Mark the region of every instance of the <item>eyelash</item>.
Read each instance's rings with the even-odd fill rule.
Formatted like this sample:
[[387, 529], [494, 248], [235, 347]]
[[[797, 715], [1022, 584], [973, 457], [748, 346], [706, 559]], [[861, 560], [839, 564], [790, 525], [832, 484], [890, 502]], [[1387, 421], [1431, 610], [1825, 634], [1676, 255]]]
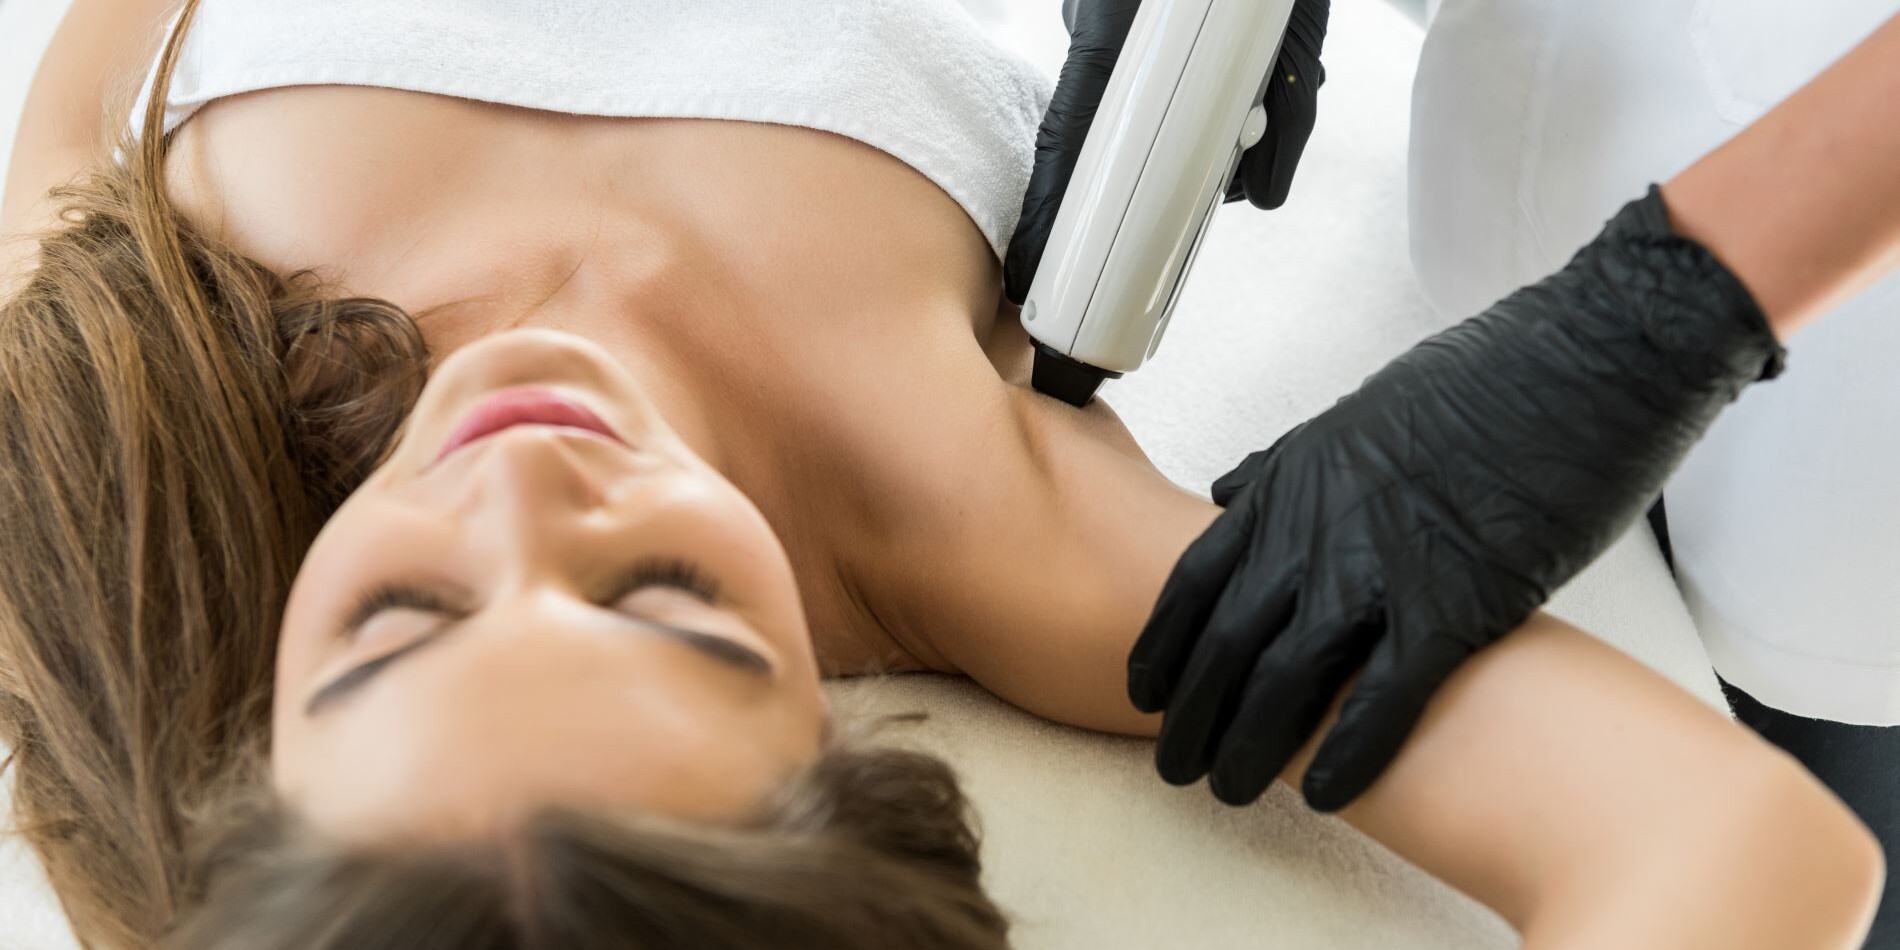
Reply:
[[[646, 586], [672, 587], [686, 592], [709, 604], [718, 604], [722, 591], [717, 580], [692, 562], [676, 557], [652, 557], [636, 563], [621, 575], [609, 588], [609, 601], [616, 601]], [[437, 613], [451, 613], [453, 608], [440, 596], [423, 587], [403, 584], [386, 584], [368, 590], [348, 612], [345, 630], [355, 631], [384, 610], [407, 609]]]
[[449, 613], [451, 608], [441, 597], [422, 587], [400, 584], [386, 584], [367, 590], [346, 614], [344, 629], [353, 633], [383, 611], [395, 609], [408, 609], [436, 613]]
[[678, 557], [653, 557], [634, 564], [611, 589], [613, 600], [618, 600], [639, 589], [648, 586], [663, 586], [677, 588], [695, 596], [709, 604], [719, 603], [722, 589], [716, 579], [702, 570], [694, 563]]

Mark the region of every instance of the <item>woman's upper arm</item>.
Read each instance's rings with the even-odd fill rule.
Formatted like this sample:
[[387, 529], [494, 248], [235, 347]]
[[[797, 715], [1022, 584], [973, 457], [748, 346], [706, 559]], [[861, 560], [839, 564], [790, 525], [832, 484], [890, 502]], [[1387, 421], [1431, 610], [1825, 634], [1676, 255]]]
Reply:
[[23, 267], [34, 251], [19, 235], [52, 224], [53, 210], [43, 199], [47, 190], [71, 177], [108, 148], [108, 104], [116, 104], [114, 96], [131, 96], [156, 50], [176, 0], [74, 0], [44, 54], [25, 101], [0, 202], [0, 261], [0, 283]]
[[[1852, 947], [1878, 892], [1879, 856], [1866, 832], [1838, 802], [1791, 760], [1622, 653], [1548, 616], [1538, 615], [1519, 631], [1474, 656], [1438, 693], [1390, 770], [1341, 816], [1408, 859], [1493, 907], [1525, 932], [1528, 947], [1604, 946]], [[1314, 750], [1310, 744], [1288, 770], [1296, 782]]]

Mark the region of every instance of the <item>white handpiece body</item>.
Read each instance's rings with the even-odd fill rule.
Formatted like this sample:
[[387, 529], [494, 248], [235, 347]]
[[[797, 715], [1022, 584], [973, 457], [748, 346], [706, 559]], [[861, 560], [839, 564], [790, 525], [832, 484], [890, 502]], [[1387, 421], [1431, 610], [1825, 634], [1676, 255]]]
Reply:
[[1112, 377], [1139, 367], [1157, 347], [1213, 211], [1221, 203], [1241, 153], [1260, 138], [1267, 124], [1261, 98], [1295, 0], [1148, 0], [1139, 9], [1079, 156], [1022, 310], [1023, 326], [1045, 347]]

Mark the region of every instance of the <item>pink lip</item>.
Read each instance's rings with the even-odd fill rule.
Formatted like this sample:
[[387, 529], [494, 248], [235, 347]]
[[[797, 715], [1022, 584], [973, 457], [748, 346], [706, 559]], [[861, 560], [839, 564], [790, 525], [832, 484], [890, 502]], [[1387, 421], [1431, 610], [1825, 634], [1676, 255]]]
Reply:
[[578, 402], [547, 389], [523, 387], [500, 391], [481, 401], [464, 416], [449, 436], [436, 461], [472, 442], [516, 425], [539, 425], [569, 428], [591, 433], [624, 445], [625, 441], [592, 411]]

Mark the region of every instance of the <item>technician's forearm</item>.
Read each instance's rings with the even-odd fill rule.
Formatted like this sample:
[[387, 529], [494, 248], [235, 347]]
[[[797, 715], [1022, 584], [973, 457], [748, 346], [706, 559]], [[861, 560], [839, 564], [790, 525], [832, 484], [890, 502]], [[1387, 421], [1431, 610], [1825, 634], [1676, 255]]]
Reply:
[[1776, 335], [1783, 339], [1900, 263], [1900, 17], [1894, 17], [1842, 59], [1738, 135], [1666, 184], [1662, 190], [1676, 230], [1705, 244], [1742, 280], [1762, 307]]

